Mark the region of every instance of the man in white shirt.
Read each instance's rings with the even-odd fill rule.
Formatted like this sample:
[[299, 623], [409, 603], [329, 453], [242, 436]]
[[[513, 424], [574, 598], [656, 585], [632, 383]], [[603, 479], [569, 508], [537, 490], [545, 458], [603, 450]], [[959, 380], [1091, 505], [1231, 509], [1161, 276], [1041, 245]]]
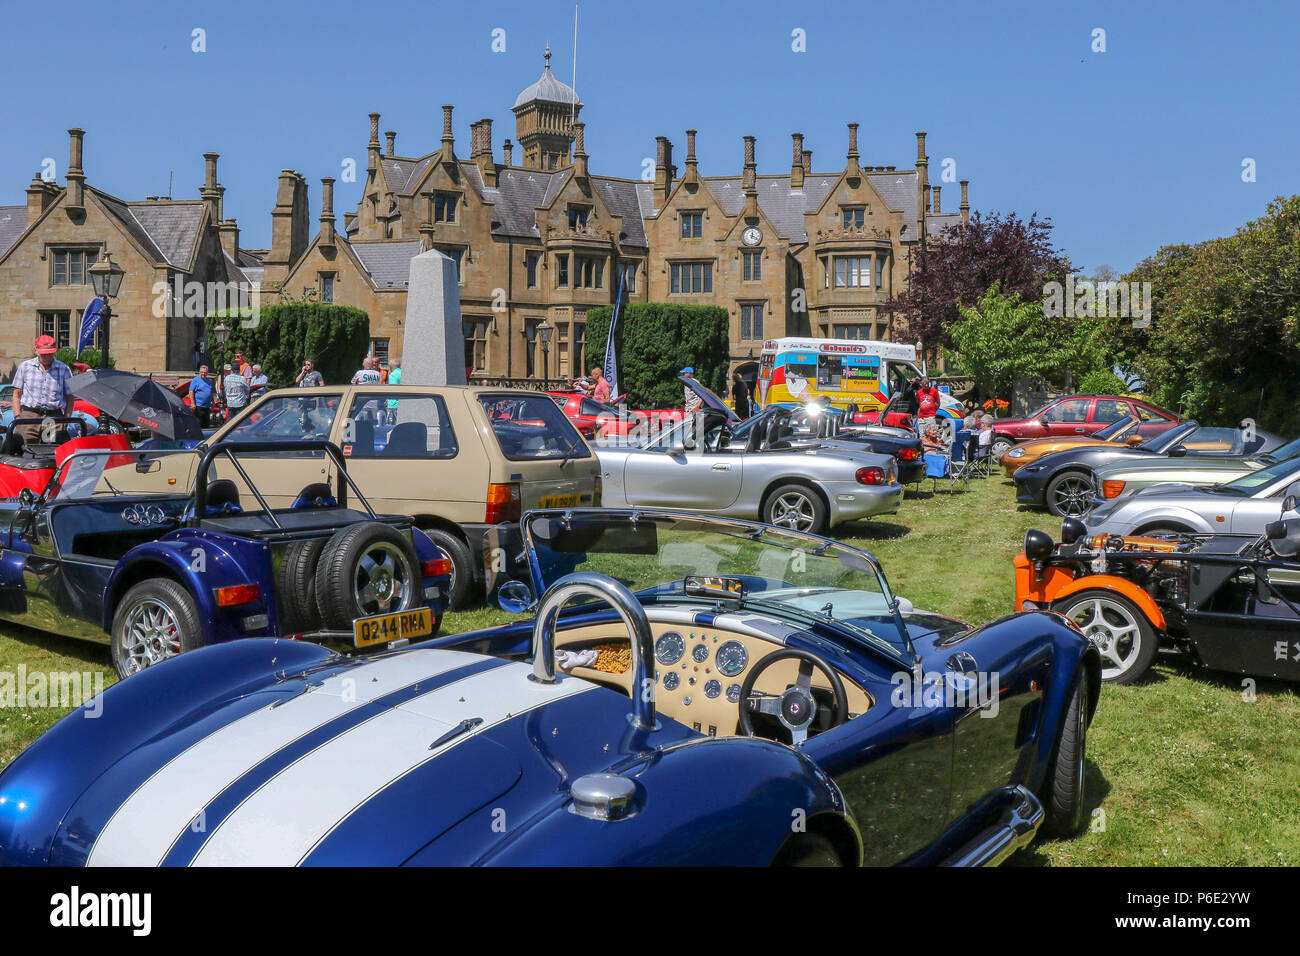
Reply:
[[363, 361], [362, 368], [355, 373], [351, 381], [352, 385], [377, 385], [382, 384], [383, 378], [378, 366], [378, 361], [376, 357], [368, 354]]

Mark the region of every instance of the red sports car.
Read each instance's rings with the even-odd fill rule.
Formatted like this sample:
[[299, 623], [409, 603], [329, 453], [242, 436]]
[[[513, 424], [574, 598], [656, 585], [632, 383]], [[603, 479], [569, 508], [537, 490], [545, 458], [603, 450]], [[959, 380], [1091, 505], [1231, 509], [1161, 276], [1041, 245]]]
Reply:
[[616, 407], [616, 403], [625, 399], [626, 395], [619, 396], [614, 403], [601, 403], [581, 393], [567, 392], [547, 392], [585, 438], [610, 437], [627, 434], [632, 428], [641, 423], [664, 423], [678, 420], [684, 416], [684, 409], [649, 410], [628, 410]]
[[997, 462], [1015, 444], [1027, 440], [1090, 435], [1123, 418], [1134, 417], [1139, 419], [1138, 434], [1148, 437], [1173, 427], [1183, 420], [1176, 414], [1138, 399], [1119, 396], [1070, 395], [1056, 399], [1025, 418], [995, 419], [991, 456]]

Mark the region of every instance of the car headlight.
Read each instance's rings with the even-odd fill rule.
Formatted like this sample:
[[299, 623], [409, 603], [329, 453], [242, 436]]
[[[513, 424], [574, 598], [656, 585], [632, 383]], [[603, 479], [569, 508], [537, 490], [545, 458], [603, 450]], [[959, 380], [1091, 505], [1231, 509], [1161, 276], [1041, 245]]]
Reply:
[[1022, 458], [1026, 453], [1025, 449], [1021, 447], [1017, 447], [1010, 450], [1007, 454], [1007, 458]]

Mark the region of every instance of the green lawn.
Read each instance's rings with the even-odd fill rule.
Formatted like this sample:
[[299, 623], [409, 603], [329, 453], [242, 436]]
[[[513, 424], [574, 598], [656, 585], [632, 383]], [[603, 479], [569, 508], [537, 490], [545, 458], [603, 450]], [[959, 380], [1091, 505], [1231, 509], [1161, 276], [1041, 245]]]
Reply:
[[[1089, 831], [1072, 841], [1040, 841], [1013, 860], [1027, 865], [1295, 865], [1300, 863], [1300, 761], [1296, 761], [1300, 698], [1291, 685], [1260, 680], [1253, 702], [1244, 698], [1241, 678], [1207, 672], [1177, 658], [1167, 658], [1137, 687], [1103, 687], [1098, 713], [1089, 735], [1089, 802], [1100, 809]], [[1051, 516], [1018, 510], [1008, 481], [997, 478], [972, 481], [969, 492], [909, 495], [901, 514], [837, 529], [843, 540], [873, 552], [882, 561], [894, 590], [918, 606], [978, 624], [1009, 612], [1013, 594], [1011, 562], [1030, 526], [1053, 532], [1060, 526]], [[108, 684], [113, 680], [106, 647], [0, 626], [0, 676], [25, 664], [27, 671], [98, 672]], [[0, 708], [0, 768], [64, 713], [62, 709]], [[443, 633], [471, 630], [507, 620], [504, 612], [482, 609], [448, 616]]]

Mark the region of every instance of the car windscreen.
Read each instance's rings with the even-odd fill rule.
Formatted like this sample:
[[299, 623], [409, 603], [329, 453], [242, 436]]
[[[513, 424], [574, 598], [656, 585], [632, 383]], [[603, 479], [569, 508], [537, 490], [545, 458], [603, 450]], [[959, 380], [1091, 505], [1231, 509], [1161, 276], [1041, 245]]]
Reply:
[[1300, 459], [1292, 459], [1255, 471], [1231, 481], [1215, 486], [1215, 490], [1244, 497], [1256, 495], [1274, 483], [1286, 479], [1300, 482]]
[[117, 452], [79, 452], [68, 457], [58, 467], [45, 492], [46, 499], [64, 501], [108, 497], [187, 495], [191, 492], [201, 455], [196, 449]]
[[813, 623], [820, 619], [842, 626], [867, 643], [910, 665], [913, 649], [893, 610], [894, 598], [875, 560], [865, 552], [797, 532], [723, 520], [620, 512], [594, 513], [590, 511], [564, 516], [554, 512], [535, 513], [528, 519], [527, 537], [534, 566], [547, 589], [565, 574], [585, 570], [613, 577], [634, 593], [660, 602], [692, 599], [686, 594], [686, 576], [718, 576], [740, 579], [743, 585], [743, 609], [761, 613], [764, 609], [792, 614]]
[[1139, 447], [1158, 454], [1163, 454], [1197, 430], [1200, 426], [1195, 422], [1187, 422], [1150, 438], [1143, 442]]
[[1100, 440], [1108, 441], [1125, 439], [1130, 431], [1138, 425], [1138, 419], [1131, 417], [1119, 420], [1097, 431], [1093, 437]]
[[1300, 439], [1297, 439], [1259, 457], [1263, 460], [1270, 462], [1283, 462], [1300, 455]]
[[545, 394], [523, 395], [515, 393], [481, 393], [478, 398], [503, 455], [513, 461], [590, 458], [591, 453], [580, 435], [558, 406]]

